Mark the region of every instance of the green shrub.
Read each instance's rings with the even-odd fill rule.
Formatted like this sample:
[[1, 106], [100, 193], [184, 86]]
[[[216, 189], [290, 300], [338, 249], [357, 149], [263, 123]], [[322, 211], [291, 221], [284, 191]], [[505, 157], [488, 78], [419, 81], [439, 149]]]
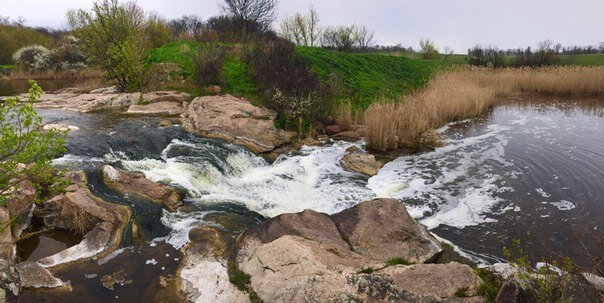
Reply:
[[222, 72], [225, 58], [225, 52], [219, 45], [210, 44], [209, 46], [200, 47], [192, 58], [195, 66], [195, 76], [197, 83], [200, 87], [205, 87], [211, 85], [223, 85], [225, 80]]
[[389, 260], [388, 259], [387, 266], [404, 265], [409, 265], [414, 264], [410, 262], [403, 258], [394, 258]]
[[375, 270], [371, 267], [370, 267], [362, 269], [357, 273], [362, 274], [370, 274], [374, 273]]
[[483, 297], [487, 303], [494, 302], [499, 292], [503, 285], [503, 281], [501, 277], [492, 271], [485, 269], [480, 268], [475, 270], [476, 274], [481, 278], [481, 283], [478, 288], [477, 294]]
[[459, 289], [458, 289], [454, 295], [459, 298], [465, 298], [469, 297], [468, 291], [469, 289], [468, 287], [464, 287]]

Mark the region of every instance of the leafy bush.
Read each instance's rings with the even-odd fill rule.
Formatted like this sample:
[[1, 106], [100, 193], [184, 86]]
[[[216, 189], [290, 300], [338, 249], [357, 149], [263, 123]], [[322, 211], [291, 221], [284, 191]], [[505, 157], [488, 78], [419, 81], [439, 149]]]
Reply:
[[434, 42], [429, 39], [424, 40], [423, 38], [421, 41], [420, 39], [420, 45], [422, 57], [425, 59], [438, 59], [440, 56], [439, 52], [434, 43]]
[[222, 72], [225, 56], [225, 51], [220, 46], [211, 44], [208, 46], [203, 46], [199, 48], [197, 52], [193, 57], [196, 73], [196, 81], [200, 87], [205, 87], [211, 85], [222, 85], [224, 82], [224, 78]]
[[34, 45], [26, 47], [22, 48], [15, 52], [13, 56], [13, 60], [18, 67], [24, 70], [29, 71], [43, 71], [52, 68], [51, 53], [47, 48], [39, 45]]
[[[0, 206], [6, 206], [14, 195], [15, 190], [19, 190], [24, 176], [31, 180], [36, 180], [36, 187], [38, 196], [44, 190], [53, 192], [61, 189], [61, 176], [56, 174], [56, 170], [51, 164], [52, 159], [65, 151], [64, 146], [66, 138], [65, 132], [55, 130], [41, 131], [42, 119], [37, 114], [34, 108], [34, 104], [42, 94], [42, 90], [34, 81], [30, 81], [31, 85], [28, 102], [22, 102], [18, 97], [10, 98], [0, 102]], [[0, 229], [5, 228], [9, 222], [0, 222]]]

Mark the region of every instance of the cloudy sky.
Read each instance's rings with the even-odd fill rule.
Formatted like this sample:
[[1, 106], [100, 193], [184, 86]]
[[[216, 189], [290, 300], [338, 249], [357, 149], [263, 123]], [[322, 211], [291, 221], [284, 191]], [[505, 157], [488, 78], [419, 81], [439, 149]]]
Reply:
[[[430, 38], [440, 47], [449, 46], [459, 53], [465, 53], [468, 48], [478, 44], [487, 45], [495, 45], [501, 48], [509, 48], [533, 46], [539, 41], [547, 39], [567, 45], [596, 45], [604, 41], [604, 0], [370, 0], [281, 0], [279, 10], [280, 17], [286, 16], [298, 11], [306, 11], [309, 5], [315, 6], [320, 14], [323, 25], [331, 25], [357, 23], [366, 25], [376, 32], [376, 39], [381, 44], [400, 44], [416, 47], [420, 38]], [[29, 25], [49, 27], [64, 27], [64, 18], [66, 10], [70, 8], [86, 8], [91, 6], [92, 0], [1, 0], [0, 15], [16, 18], [20, 16], [24, 17]], [[195, 14], [205, 18], [218, 14], [218, 0], [137, 0], [145, 9], [157, 12], [167, 17], [176, 17], [186, 14]]]

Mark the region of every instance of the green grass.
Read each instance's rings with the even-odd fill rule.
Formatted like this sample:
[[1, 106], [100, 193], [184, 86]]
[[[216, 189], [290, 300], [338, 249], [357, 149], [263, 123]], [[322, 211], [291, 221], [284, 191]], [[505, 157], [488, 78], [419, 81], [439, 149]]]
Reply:
[[560, 65], [569, 65], [592, 66], [600, 66], [604, 65], [604, 52], [599, 54], [593, 54], [571, 55], [564, 55], [560, 56]]
[[339, 91], [336, 97], [340, 99], [350, 99], [355, 109], [365, 109], [374, 101], [380, 99], [397, 99], [412, 92], [417, 89], [423, 87], [436, 69], [443, 66], [442, 61], [438, 60], [415, 60], [400, 56], [376, 53], [365, 54], [347, 53], [308, 47], [298, 47], [297, 52], [306, 58], [309, 62], [313, 71], [318, 75], [320, 79], [328, 83], [337, 80]]
[[11, 70], [15, 67], [11, 65], [0, 65], [0, 69], [9, 70]]
[[[192, 55], [202, 47], [206, 47], [210, 44], [195, 42], [176, 41], [149, 51], [146, 56], [145, 63], [149, 64], [156, 63], [176, 63], [180, 65], [183, 77], [190, 82], [194, 82], [195, 67], [193, 62]], [[245, 63], [238, 57], [231, 55], [227, 50], [227, 55], [224, 62], [223, 69], [223, 75], [226, 81], [222, 86], [222, 92], [239, 97], [244, 97], [259, 102], [260, 96], [258, 89], [252, 79], [247, 73], [247, 68]], [[232, 44], [219, 44], [227, 49], [233, 46]]]
[[410, 262], [403, 258], [395, 258], [388, 260], [387, 265], [388, 266], [405, 265], [410, 265], [414, 264]]

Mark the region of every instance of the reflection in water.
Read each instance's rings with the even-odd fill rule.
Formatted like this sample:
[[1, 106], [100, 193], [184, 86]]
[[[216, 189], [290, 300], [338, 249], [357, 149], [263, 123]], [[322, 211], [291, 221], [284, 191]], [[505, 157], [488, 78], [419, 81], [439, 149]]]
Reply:
[[[595, 239], [603, 235], [604, 223], [604, 102], [595, 99], [563, 102], [528, 102], [498, 107], [483, 118], [450, 124], [439, 131], [447, 138], [447, 145], [432, 152], [403, 156], [388, 164], [373, 178], [346, 171], [338, 164], [351, 144], [339, 142], [325, 147], [310, 147], [270, 163], [242, 148], [216, 140], [197, 138], [186, 133], [179, 127], [157, 128], [158, 118], [136, 118], [107, 114], [79, 114], [54, 111], [42, 111], [47, 121], [59, 121], [81, 127], [69, 135], [68, 154], [54, 163], [65, 168], [94, 170], [104, 164], [113, 164], [124, 169], [142, 171], [151, 179], [172, 183], [188, 191], [186, 207], [178, 213], [169, 213], [109, 191], [94, 177], [91, 187], [95, 193], [112, 202], [132, 205], [137, 215], [134, 222], [147, 228], [142, 234], [144, 242], [159, 237], [159, 250], [131, 240], [123, 244], [129, 248], [112, 262], [80, 264], [63, 268], [59, 276], [72, 281], [77, 296], [108, 298], [131, 298], [130, 293], [142, 296], [145, 289], [153, 289], [157, 282], [151, 275], [165, 275], [174, 270], [178, 262], [165, 260], [166, 273], [144, 262], [173, 252], [188, 241], [187, 232], [196, 225], [215, 224], [210, 218], [219, 214], [232, 214], [231, 219], [245, 224], [221, 223], [228, 230], [238, 231], [267, 217], [308, 208], [329, 213], [336, 212], [373, 197], [393, 197], [402, 199], [413, 216], [431, 228], [434, 233], [491, 261], [502, 256], [502, 247], [513, 239], [522, 239], [535, 259], [567, 254], [583, 266], [589, 265], [585, 250], [598, 252]], [[98, 280], [81, 280], [87, 274], [108, 275], [123, 267], [129, 268], [128, 274], [146, 272], [137, 285], [123, 285], [113, 291], [103, 288]], [[71, 295], [64, 300], [78, 301]]]
[[[47, 79], [37, 80], [38, 85], [40, 85], [44, 91], [54, 91], [68, 87], [77, 87], [98, 86], [100, 82], [100, 79], [93, 79]], [[28, 92], [30, 87], [29, 80], [24, 79], [22, 80], [12, 80], [0, 79], [0, 96], [12, 96]]]

